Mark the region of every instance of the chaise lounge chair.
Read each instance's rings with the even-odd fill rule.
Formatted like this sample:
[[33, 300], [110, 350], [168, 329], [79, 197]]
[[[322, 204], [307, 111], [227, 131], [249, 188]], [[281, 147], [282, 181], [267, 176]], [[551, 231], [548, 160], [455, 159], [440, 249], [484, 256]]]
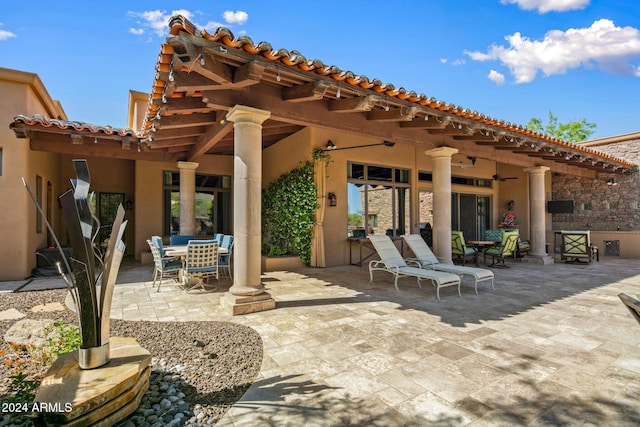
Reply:
[[439, 293], [441, 287], [454, 286], [458, 286], [458, 293], [461, 297], [460, 288], [460, 277], [454, 274], [426, 269], [421, 268], [417, 262], [414, 262], [415, 266], [408, 265], [401, 255], [389, 236], [383, 235], [368, 235], [371, 242], [381, 259], [370, 261], [369, 265], [370, 279], [369, 285], [373, 280], [373, 271], [385, 271], [394, 275], [394, 283], [396, 290], [399, 290], [398, 285], [398, 278], [403, 277], [416, 277], [418, 286], [421, 288], [420, 280], [430, 280], [436, 288], [438, 301], [440, 298]]
[[416, 257], [407, 260], [416, 261], [420, 263], [421, 267], [461, 275], [467, 275], [474, 278], [474, 282], [475, 293], [478, 294], [477, 287], [478, 282], [491, 280], [491, 287], [495, 290], [494, 283], [494, 274], [491, 270], [479, 268], [462, 266], [440, 262], [420, 235], [414, 234], [402, 236]]
[[623, 303], [629, 311], [634, 319], [640, 324], [640, 302], [639, 300], [628, 295], [624, 293], [619, 293], [618, 296]]

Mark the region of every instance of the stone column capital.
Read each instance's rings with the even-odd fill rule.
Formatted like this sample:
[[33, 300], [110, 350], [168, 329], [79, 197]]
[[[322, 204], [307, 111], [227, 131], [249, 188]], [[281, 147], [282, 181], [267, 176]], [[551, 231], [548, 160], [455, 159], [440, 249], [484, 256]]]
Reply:
[[459, 150], [455, 148], [449, 147], [443, 146], [445, 147], [439, 147], [429, 150], [425, 151], [424, 154], [430, 156], [434, 158], [438, 158], [447, 157], [451, 158], [454, 154], [458, 154]]
[[260, 125], [270, 117], [271, 113], [268, 111], [242, 105], [236, 105], [227, 113], [226, 118], [228, 120], [237, 123], [251, 123]]
[[200, 163], [192, 162], [179, 161], [178, 163], [177, 161], [177, 167], [181, 170], [194, 170], [198, 168]]
[[550, 170], [550, 168], [546, 166], [534, 166], [536, 167], [532, 167], [523, 169], [523, 171], [533, 175], [538, 174], [543, 174], [548, 171]]

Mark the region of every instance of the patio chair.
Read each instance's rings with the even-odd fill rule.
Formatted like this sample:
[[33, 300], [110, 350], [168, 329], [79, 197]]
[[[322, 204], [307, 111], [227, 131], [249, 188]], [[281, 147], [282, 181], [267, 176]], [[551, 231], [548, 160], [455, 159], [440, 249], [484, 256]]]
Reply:
[[472, 267], [461, 266], [442, 262], [436, 257], [421, 235], [415, 234], [401, 236], [414, 254], [416, 258], [409, 258], [408, 260], [420, 262], [421, 267], [461, 275], [466, 275], [474, 278], [474, 286], [476, 295], [478, 294], [477, 287], [478, 282], [490, 280], [492, 288], [495, 290], [494, 283], [494, 273], [487, 269]]
[[233, 236], [229, 235], [225, 235], [220, 245], [220, 248], [224, 248], [228, 250], [228, 254], [220, 255], [219, 258], [218, 264], [222, 272], [223, 271], [227, 271], [228, 277], [232, 279], [232, 269], [231, 260], [234, 240]]
[[504, 235], [504, 230], [486, 230], [485, 233], [485, 240], [488, 241], [493, 241], [497, 242], [497, 243], [502, 241], [503, 233]]
[[452, 231], [452, 255], [461, 261], [464, 267], [467, 257], [471, 257], [474, 263], [476, 262], [477, 250], [474, 248], [466, 245], [463, 233], [462, 231]]
[[484, 255], [484, 261], [486, 265], [486, 262], [487, 255], [492, 258], [492, 263], [488, 267], [493, 267], [510, 268], [505, 263], [505, 257], [512, 256], [514, 255], [517, 249], [519, 234], [517, 231], [504, 231], [503, 238], [499, 246], [485, 249], [483, 253]]
[[162, 237], [155, 235], [151, 237], [151, 241], [155, 244], [159, 251], [162, 257], [166, 256], [165, 255], [165, 254]]
[[221, 245], [223, 239], [225, 235], [221, 233], [215, 233], [213, 236], [213, 240], [220, 245]]
[[179, 277], [179, 273], [182, 266], [181, 262], [175, 258], [162, 256], [160, 250], [153, 240], [149, 239], [147, 242], [151, 250], [154, 261], [154, 268], [152, 288], [155, 287], [156, 280], [159, 279], [157, 292], [159, 292], [163, 277], [164, 278], [172, 278], [177, 281]]
[[[210, 277], [215, 277], [219, 282], [218, 253], [218, 244], [212, 240], [190, 240], [187, 246], [187, 254], [183, 261], [182, 267], [183, 271], [183, 286], [188, 290], [200, 288], [204, 290], [207, 290], [204, 284], [204, 280], [208, 282]], [[189, 282], [193, 279], [197, 279], [197, 283], [193, 284]], [[215, 286], [211, 291], [216, 289]]]
[[599, 262], [599, 252], [597, 247], [590, 242], [590, 231], [573, 231], [561, 230], [562, 243], [561, 244], [561, 260], [568, 262], [578, 263], [585, 259], [586, 259], [589, 264], [594, 258]]
[[194, 239], [194, 235], [171, 235], [170, 238], [170, 245], [187, 245], [189, 241]]
[[374, 248], [381, 259], [370, 261], [369, 266], [370, 280], [369, 284], [373, 283], [373, 271], [383, 271], [388, 272], [394, 275], [394, 283], [396, 290], [399, 290], [397, 281], [401, 277], [416, 277], [418, 286], [421, 288], [420, 280], [430, 280], [436, 288], [438, 301], [440, 298], [439, 293], [441, 287], [453, 286], [457, 286], [460, 297], [460, 277], [454, 274], [426, 269], [421, 268], [417, 262], [412, 262], [413, 266], [408, 265], [401, 255], [389, 236], [383, 235], [370, 235], [369, 238]]
[[634, 319], [640, 324], [640, 302], [639, 300], [628, 295], [624, 293], [619, 293], [618, 296], [622, 302], [627, 308], [631, 314]]

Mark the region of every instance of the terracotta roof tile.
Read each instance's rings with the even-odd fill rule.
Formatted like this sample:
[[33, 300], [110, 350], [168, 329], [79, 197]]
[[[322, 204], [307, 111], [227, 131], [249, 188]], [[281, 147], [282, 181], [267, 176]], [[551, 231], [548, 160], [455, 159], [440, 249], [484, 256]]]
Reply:
[[129, 128], [118, 128], [110, 126], [97, 125], [83, 122], [56, 119], [52, 119], [38, 114], [32, 116], [20, 115], [14, 117], [12, 127], [14, 123], [21, 123], [30, 126], [41, 126], [46, 128], [50, 128], [54, 127], [63, 130], [72, 130], [94, 134], [100, 134], [112, 136], [129, 137], [141, 137], [137, 132]]
[[[199, 36], [211, 41], [220, 43], [230, 48], [240, 49], [253, 55], [259, 55], [270, 61], [276, 62], [285, 66], [299, 69], [306, 72], [313, 72], [353, 86], [371, 90], [375, 92], [441, 111], [445, 113], [524, 135], [587, 154], [598, 156], [627, 167], [633, 167], [633, 164], [595, 150], [574, 143], [563, 141], [540, 132], [533, 131], [521, 125], [490, 117], [484, 114], [411, 91], [401, 87], [397, 88], [392, 83], [384, 83], [378, 79], [356, 74], [350, 71], [342, 70], [336, 66], [328, 66], [318, 59], [310, 60], [296, 50], [289, 51], [285, 49], [274, 50], [271, 44], [267, 42], [262, 42], [255, 44], [251, 38], [247, 36], [236, 37], [230, 29], [222, 27], [217, 28], [213, 34], [204, 29], [198, 31], [196, 27], [183, 16], [178, 15], [172, 17], [169, 22], [170, 33], [177, 36], [182, 30], [194, 36]], [[163, 44], [156, 70], [156, 75], [149, 105], [150, 112], [148, 112], [143, 129], [147, 131], [151, 128], [151, 122], [157, 113], [158, 107], [153, 106], [153, 99], [160, 97], [166, 83], [161, 80], [159, 74], [170, 70], [173, 50], [169, 44]]]

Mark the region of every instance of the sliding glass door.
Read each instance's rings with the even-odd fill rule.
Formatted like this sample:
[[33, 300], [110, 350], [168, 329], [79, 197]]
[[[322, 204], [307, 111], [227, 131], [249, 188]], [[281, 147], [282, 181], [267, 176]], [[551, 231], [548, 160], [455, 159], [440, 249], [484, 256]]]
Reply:
[[484, 239], [485, 231], [490, 228], [491, 218], [491, 214], [490, 210], [491, 204], [491, 200], [490, 196], [485, 196], [472, 194], [456, 193], [452, 193], [452, 230], [457, 230], [462, 231], [466, 240], [480, 240]]

